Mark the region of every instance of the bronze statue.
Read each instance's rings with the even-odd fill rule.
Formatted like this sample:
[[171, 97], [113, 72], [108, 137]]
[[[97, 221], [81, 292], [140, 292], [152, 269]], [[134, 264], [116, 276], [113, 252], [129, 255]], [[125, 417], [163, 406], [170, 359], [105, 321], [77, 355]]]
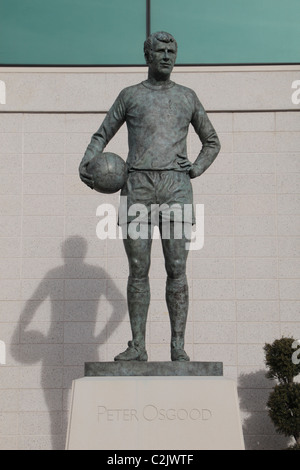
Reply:
[[[147, 361], [148, 357], [145, 345], [145, 336], [147, 316], [150, 301], [149, 274], [152, 236], [151, 211], [153, 205], [182, 207], [193, 204], [193, 194], [190, 179], [200, 176], [214, 161], [220, 150], [220, 143], [216, 133], [202, 105], [193, 90], [177, 84], [170, 80], [177, 54], [177, 44], [173, 36], [165, 32], [159, 32], [151, 35], [144, 43], [144, 52], [148, 70], [148, 79], [138, 84], [123, 89], [112, 106], [99, 130], [93, 135], [79, 168], [81, 180], [93, 189], [93, 178], [87, 169], [89, 161], [102, 151], [125, 121], [128, 129], [129, 151], [127, 160], [128, 178], [120, 194], [127, 197], [127, 209], [138, 203], [144, 204], [147, 209], [147, 215], [142, 222], [148, 227], [148, 237], [134, 239], [129, 236], [124, 237], [124, 244], [129, 264], [129, 274], [127, 290], [127, 297], [132, 336], [127, 349], [116, 357], [115, 361]], [[162, 235], [164, 220], [168, 218], [170, 226], [170, 237], [161, 236], [167, 276], [166, 287], [166, 301], [169, 313], [171, 328], [171, 361], [190, 361], [184, 349], [184, 342], [189, 300], [186, 267], [188, 252], [186, 245], [188, 238], [185, 231], [180, 238], [175, 236], [175, 224], [183, 224], [182, 211], [165, 212], [162, 210], [159, 216], [159, 228]], [[192, 124], [202, 143], [202, 148], [195, 162], [191, 163], [188, 158], [186, 140], [190, 123]], [[191, 226], [195, 221], [194, 214], [189, 222]], [[133, 219], [127, 214], [127, 224]]]

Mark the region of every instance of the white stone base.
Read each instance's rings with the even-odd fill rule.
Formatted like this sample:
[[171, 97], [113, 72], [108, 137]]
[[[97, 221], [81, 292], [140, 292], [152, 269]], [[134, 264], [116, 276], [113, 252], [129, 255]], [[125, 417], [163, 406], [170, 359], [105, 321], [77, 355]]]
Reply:
[[66, 450], [244, 450], [244, 444], [239, 409], [236, 382], [222, 377], [86, 377], [73, 381], [72, 398], [66, 446]]

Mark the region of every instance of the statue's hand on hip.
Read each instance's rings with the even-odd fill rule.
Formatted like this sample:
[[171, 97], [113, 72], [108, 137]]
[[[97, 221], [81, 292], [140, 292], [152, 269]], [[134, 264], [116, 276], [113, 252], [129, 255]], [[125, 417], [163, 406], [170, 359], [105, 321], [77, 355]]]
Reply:
[[188, 173], [189, 173], [193, 165], [192, 164], [189, 160], [187, 156], [186, 155], [178, 154], [177, 155], [178, 159], [177, 160], [177, 164]]
[[191, 179], [195, 178], [201, 175], [202, 173], [201, 169], [191, 163], [186, 155], [178, 154], [177, 155], [178, 159], [177, 162], [180, 167], [186, 170], [186, 171], [189, 175]]

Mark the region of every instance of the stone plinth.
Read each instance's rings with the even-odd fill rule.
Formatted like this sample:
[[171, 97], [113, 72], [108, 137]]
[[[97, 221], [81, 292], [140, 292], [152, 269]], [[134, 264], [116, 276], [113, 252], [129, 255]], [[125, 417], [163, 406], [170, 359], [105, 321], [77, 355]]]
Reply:
[[85, 363], [85, 376], [93, 377], [102, 376], [223, 376], [223, 362], [145, 362], [135, 361], [127, 362], [121, 361], [119, 362], [91, 362]]
[[[70, 413], [66, 449], [72, 450], [243, 450], [244, 446], [238, 402], [236, 382], [222, 377], [220, 362], [213, 366], [206, 363], [142, 363], [133, 362], [126, 363], [86, 363], [86, 377], [73, 381], [72, 402]], [[208, 376], [208, 371], [215, 372], [216, 376]]]

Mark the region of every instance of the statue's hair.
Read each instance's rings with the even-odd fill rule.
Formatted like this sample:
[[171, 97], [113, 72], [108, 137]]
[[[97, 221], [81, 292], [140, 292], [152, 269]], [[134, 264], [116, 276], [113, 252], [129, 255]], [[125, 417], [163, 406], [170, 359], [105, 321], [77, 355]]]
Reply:
[[155, 39], [158, 41], [167, 43], [171, 42], [175, 44], [176, 48], [176, 53], [177, 51], [177, 43], [174, 37], [170, 34], [166, 32], [160, 31], [161, 32], [156, 32], [151, 34], [144, 43], [144, 52], [145, 58], [147, 63], [151, 62], [152, 53], [152, 49], [153, 43]]

